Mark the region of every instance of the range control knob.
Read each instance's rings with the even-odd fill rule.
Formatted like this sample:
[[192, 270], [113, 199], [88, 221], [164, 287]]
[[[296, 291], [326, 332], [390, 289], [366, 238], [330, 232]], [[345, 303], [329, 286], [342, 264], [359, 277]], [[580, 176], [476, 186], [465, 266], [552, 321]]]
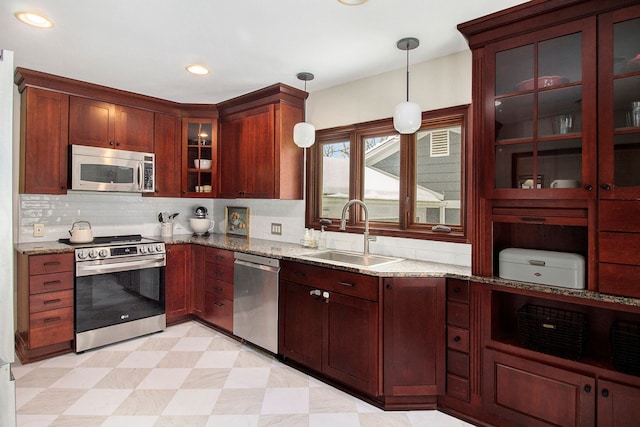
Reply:
[[109, 252], [105, 249], [100, 249], [99, 252], [99, 256], [103, 258], [107, 257], [108, 253]]
[[145, 246], [141, 246], [139, 247], [139, 251], [142, 255], [143, 254], [147, 252], [147, 248]]
[[89, 257], [92, 258], [96, 258], [97, 256], [97, 252], [93, 249], [91, 249], [88, 254]]
[[79, 250], [77, 253], [78, 260], [79, 259], [86, 259], [87, 257], [87, 253], [83, 250]]
[[148, 253], [152, 253], [154, 252], [154, 248], [153, 245], [150, 245], [146, 247], [146, 249]]
[[156, 252], [162, 252], [163, 248], [163, 245], [161, 244], [156, 244], [155, 248]]

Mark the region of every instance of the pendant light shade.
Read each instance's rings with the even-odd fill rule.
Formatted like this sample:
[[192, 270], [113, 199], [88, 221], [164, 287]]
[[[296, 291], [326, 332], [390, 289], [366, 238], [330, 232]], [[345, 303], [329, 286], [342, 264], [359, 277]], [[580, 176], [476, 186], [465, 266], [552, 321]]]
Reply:
[[[306, 99], [305, 101], [305, 111], [303, 117], [303, 122], [298, 123], [294, 126], [293, 135], [294, 144], [301, 148], [309, 148], [315, 143], [315, 127], [312, 123], [307, 123], [305, 119], [306, 113]], [[306, 82], [314, 79], [314, 74], [307, 72], [302, 72], [297, 74], [297, 78], [305, 82], [304, 89], [306, 93]]]
[[411, 134], [415, 132], [420, 128], [422, 117], [421, 107], [417, 103], [409, 102], [409, 50], [412, 50], [419, 46], [419, 40], [415, 38], [405, 38], [397, 41], [397, 48], [407, 52], [406, 67], [406, 101], [397, 105], [394, 112], [393, 121], [394, 127], [400, 134]]

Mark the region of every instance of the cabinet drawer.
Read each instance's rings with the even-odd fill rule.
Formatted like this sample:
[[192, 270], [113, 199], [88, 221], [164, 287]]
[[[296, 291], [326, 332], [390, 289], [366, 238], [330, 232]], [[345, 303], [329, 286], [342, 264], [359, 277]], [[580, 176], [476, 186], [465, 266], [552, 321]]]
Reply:
[[233, 300], [231, 299], [225, 298], [217, 294], [210, 292], [205, 292], [205, 319], [215, 325], [230, 331], [233, 331]]
[[[600, 262], [608, 262], [612, 263], [636, 265], [640, 264], [640, 233], [627, 233], [605, 232], [599, 232], [599, 258]], [[624, 248], [624, 250], [619, 249]]]
[[206, 291], [223, 297], [229, 299], [233, 300], [234, 295], [234, 291], [233, 284], [228, 282], [218, 281], [214, 281], [210, 282], [207, 282], [206, 287]]
[[47, 274], [50, 273], [74, 271], [74, 257], [73, 253], [63, 254], [33, 255], [29, 257], [29, 275]]
[[449, 301], [447, 304], [447, 323], [451, 325], [458, 326], [464, 328], [469, 328], [469, 305], [456, 302]]
[[30, 276], [29, 283], [29, 290], [30, 294], [37, 294], [68, 289], [73, 289], [74, 285], [74, 276], [73, 272], [63, 272], [61, 273], [56, 273], [40, 275]]
[[456, 327], [450, 326], [447, 329], [447, 344], [448, 348], [468, 353], [469, 351], [469, 334], [468, 330]]
[[640, 298], [640, 266], [600, 263], [598, 269], [599, 273], [598, 288], [599, 292], [638, 298]]
[[32, 314], [30, 318], [29, 345], [31, 348], [35, 348], [58, 343], [72, 340], [74, 337], [74, 314], [72, 306], [55, 310], [50, 310]]
[[640, 201], [600, 201], [599, 206], [599, 230], [604, 231], [636, 232], [640, 232], [640, 222], [632, 220], [620, 220], [623, 218], [640, 218]]
[[307, 265], [297, 263], [283, 262], [280, 277], [289, 281], [324, 290], [362, 298], [374, 301], [378, 301], [378, 277], [370, 276], [345, 271]]
[[446, 393], [450, 396], [465, 401], [469, 401], [470, 389], [470, 383], [468, 379], [462, 378], [451, 374], [447, 374], [447, 388]]
[[465, 302], [469, 302], [469, 283], [466, 281], [454, 279], [447, 279], [447, 299], [451, 301]]
[[206, 247], [206, 258], [207, 262], [213, 262], [218, 264], [229, 265], [233, 265], [234, 259], [234, 255], [233, 251], [209, 247]]
[[447, 350], [447, 372], [463, 378], [469, 378], [469, 354], [451, 350]]
[[229, 266], [214, 263], [210, 262], [206, 262], [206, 273], [207, 281], [213, 280], [226, 282], [233, 283], [233, 279], [234, 275], [233, 265]]
[[34, 313], [66, 307], [72, 307], [73, 303], [73, 290], [63, 290], [65, 291], [52, 292], [33, 295], [29, 297], [29, 312]]

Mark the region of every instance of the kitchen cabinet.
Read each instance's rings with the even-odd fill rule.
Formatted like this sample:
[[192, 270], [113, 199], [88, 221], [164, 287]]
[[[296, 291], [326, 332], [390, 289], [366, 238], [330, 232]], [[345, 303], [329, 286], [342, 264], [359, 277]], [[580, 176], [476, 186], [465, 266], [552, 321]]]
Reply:
[[[634, 121], [634, 102], [640, 99], [640, 71], [637, 40], [640, 35], [640, 6], [633, 1], [604, 2], [585, 0], [565, 4], [556, 0], [526, 4], [457, 26], [467, 38], [473, 53], [474, 156], [478, 163], [488, 166], [475, 174], [479, 184], [477, 244], [472, 269], [474, 274], [486, 276], [498, 275], [497, 256], [500, 250], [509, 247], [564, 251], [583, 255], [587, 261], [586, 281], [588, 290], [628, 296], [640, 295], [636, 283], [638, 261], [612, 262], [609, 243], [612, 237], [624, 238], [620, 230], [634, 222], [631, 215], [620, 215], [624, 210], [611, 206], [613, 201], [637, 201], [640, 194], [640, 175], [638, 171], [640, 122]], [[625, 237], [638, 244], [640, 233]], [[619, 225], [614, 229], [602, 229], [602, 223]]]
[[192, 273], [193, 282], [192, 287], [192, 313], [199, 318], [204, 319], [205, 315], [205, 290], [206, 276], [205, 272], [206, 258], [206, 247], [199, 245], [191, 245]]
[[205, 270], [206, 274], [205, 289], [205, 320], [213, 324], [230, 332], [233, 332], [233, 303], [234, 291], [233, 287], [234, 269], [234, 255], [232, 251], [210, 247], [207, 247], [205, 251], [206, 261]]
[[[640, 414], [635, 396], [640, 393], [640, 377], [626, 373], [624, 367], [614, 364], [612, 360], [631, 360], [627, 352], [632, 351], [632, 335], [618, 345], [612, 345], [613, 325], [619, 321], [640, 323], [640, 312], [637, 307], [616, 305], [524, 290], [509, 290], [499, 286], [484, 285], [482, 292], [482, 318], [488, 319], [483, 328], [482, 387], [483, 408], [488, 416], [495, 416], [518, 425], [606, 426], [611, 425], [631, 425]], [[548, 308], [551, 314], [535, 324], [540, 331], [521, 330], [520, 326], [525, 319], [518, 314], [525, 305]], [[582, 330], [574, 312], [587, 317], [586, 326]], [[557, 345], [573, 351], [562, 354], [557, 352]], [[562, 310], [556, 317], [551, 310]], [[577, 338], [585, 336], [586, 340], [582, 343]], [[617, 418], [613, 422], [612, 410]], [[531, 396], [541, 396], [537, 400]]]
[[217, 105], [221, 113], [220, 134], [220, 147], [219, 198], [231, 198], [301, 199], [303, 180], [303, 150], [297, 147], [293, 141], [293, 128], [296, 123], [302, 121], [305, 93], [281, 84], [269, 87]]
[[94, 99], [75, 96], [71, 96], [69, 104], [69, 144], [83, 145], [143, 152], [153, 152], [154, 121], [154, 113], [147, 110], [115, 104]]
[[71, 351], [74, 338], [74, 253], [35, 255], [28, 255], [16, 253], [17, 300], [16, 352], [21, 362], [26, 363], [61, 354]]
[[165, 293], [166, 315], [167, 324], [172, 324], [177, 323], [188, 318], [192, 311], [191, 294], [192, 286], [191, 251], [191, 245], [166, 245]]
[[20, 114], [21, 126], [20, 160], [19, 175], [19, 192], [37, 194], [66, 194], [67, 188], [69, 96], [63, 93], [32, 87], [25, 87], [21, 94], [21, 110]]
[[181, 122], [179, 117], [172, 115], [161, 113], [155, 113], [154, 124], [154, 143], [155, 163], [155, 196], [166, 197], [181, 197], [181, 180], [176, 178], [182, 175], [182, 167]]
[[284, 261], [281, 265], [279, 308], [279, 351], [284, 357], [366, 394], [372, 396], [379, 395], [378, 332], [378, 278], [355, 273]]
[[403, 409], [434, 408], [439, 394], [443, 394], [445, 389], [445, 279], [439, 278], [432, 279], [416, 278], [385, 278], [383, 296], [383, 386], [385, 402], [385, 408]]
[[[216, 197], [218, 190], [218, 152], [217, 119], [190, 119], [183, 119], [183, 145], [182, 158], [183, 162], [182, 169], [182, 191], [186, 197]], [[204, 165], [199, 162], [203, 161], [211, 161], [211, 165]]]

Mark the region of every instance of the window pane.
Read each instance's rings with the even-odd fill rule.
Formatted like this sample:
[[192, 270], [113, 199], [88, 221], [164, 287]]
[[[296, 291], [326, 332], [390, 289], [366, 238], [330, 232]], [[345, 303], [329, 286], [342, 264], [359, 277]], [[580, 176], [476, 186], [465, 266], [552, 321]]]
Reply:
[[322, 164], [320, 165], [322, 173], [320, 208], [320, 218], [340, 218], [342, 209], [349, 197], [350, 169], [350, 143], [347, 139], [346, 141], [331, 142], [322, 144]]
[[416, 186], [415, 190], [416, 198], [414, 204], [415, 216], [414, 223], [431, 224], [445, 224], [453, 226], [461, 226], [461, 155], [462, 143], [460, 126], [424, 129], [418, 132], [416, 142]]
[[369, 219], [373, 221], [399, 222], [400, 161], [399, 144], [400, 138], [398, 134], [370, 137], [362, 138], [364, 157], [364, 201], [367, 205], [369, 212]]

